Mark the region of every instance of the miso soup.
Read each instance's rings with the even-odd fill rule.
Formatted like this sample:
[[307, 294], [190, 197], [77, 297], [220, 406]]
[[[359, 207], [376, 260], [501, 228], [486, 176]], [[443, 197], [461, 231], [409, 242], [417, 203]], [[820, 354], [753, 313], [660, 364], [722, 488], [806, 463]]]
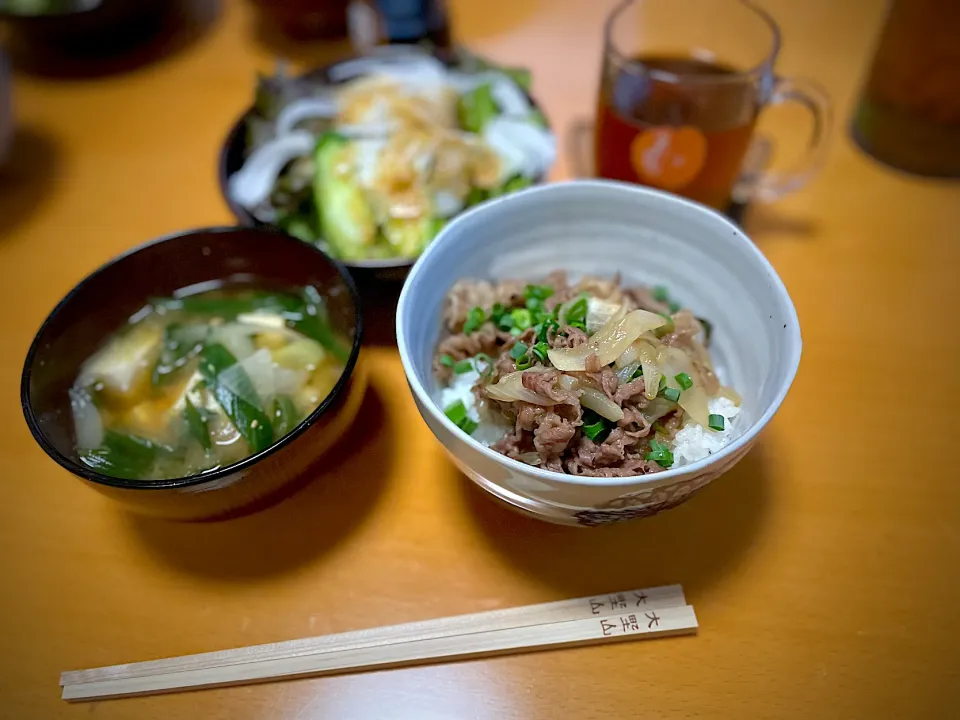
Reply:
[[181, 477], [218, 469], [262, 451], [291, 431], [327, 397], [344, 371], [351, 344], [330, 326], [323, 297], [312, 286], [295, 292], [272, 292], [246, 286], [226, 286], [197, 293], [182, 292], [171, 298], [153, 299], [85, 361], [70, 392], [78, 453], [85, 464], [108, 476], [138, 480], [155, 480]]

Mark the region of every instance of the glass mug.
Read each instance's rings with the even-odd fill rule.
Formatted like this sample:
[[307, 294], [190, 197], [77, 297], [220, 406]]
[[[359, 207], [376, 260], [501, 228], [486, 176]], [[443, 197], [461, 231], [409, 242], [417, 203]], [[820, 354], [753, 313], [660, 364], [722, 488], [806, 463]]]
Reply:
[[[595, 169], [600, 177], [643, 184], [673, 192], [723, 211], [733, 202], [771, 201], [806, 184], [821, 164], [830, 120], [828, 97], [809, 80], [776, 77], [773, 68], [780, 46], [780, 30], [768, 15], [745, 0], [625, 0], [611, 14], [606, 22], [604, 51], [595, 134]], [[814, 121], [805, 153], [798, 166], [787, 172], [763, 172], [756, 169], [757, 157], [749, 158], [754, 128], [764, 106], [796, 101], [810, 112]]]

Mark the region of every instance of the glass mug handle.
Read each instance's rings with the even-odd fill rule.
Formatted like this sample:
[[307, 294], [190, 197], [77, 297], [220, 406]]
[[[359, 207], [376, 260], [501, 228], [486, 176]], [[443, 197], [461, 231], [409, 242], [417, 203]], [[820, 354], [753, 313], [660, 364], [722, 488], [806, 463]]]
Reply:
[[820, 170], [826, 155], [827, 139], [832, 122], [830, 101], [827, 95], [815, 82], [802, 78], [781, 77], [775, 79], [772, 93], [765, 107], [790, 103], [802, 105], [811, 114], [813, 123], [805, 151], [794, 167], [783, 171], [764, 171], [771, 152], [771, 142], [761, 137], [755, 137], [745, 159], [743, 171], [733, 192], [734, 202], [748, 202], [752, 200], [763, 202], [771, 202], [802, 187]]

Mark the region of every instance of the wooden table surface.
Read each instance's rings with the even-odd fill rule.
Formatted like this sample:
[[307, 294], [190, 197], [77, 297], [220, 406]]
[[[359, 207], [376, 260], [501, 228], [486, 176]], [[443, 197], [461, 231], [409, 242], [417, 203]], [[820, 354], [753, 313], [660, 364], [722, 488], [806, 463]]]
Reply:
[[[805, 341], [803, 362], [792, 392], [757, 447], [737, 468], [679, 509], [635, 523], [589, 530], [556, 527], [520, 517], [492, 503], [455, 470], [417, 415], [393, 347], [369, 347], [372, 386], [345, 454], [306, 490], [270, 510], [219, 524], [175, 524], [128, 516], [55, 465], [32, 441], [17, 405], [21, 363], [33, 334], [52, 306], [74, 283], [117, 252], [170, 230], [230, 221], [215, 184], [214, 163], [222, 135], [248, 99], [255, 70], [267, 70], [278, 50], [274, 39], [258, 32], [248, 4], [224, 0], [209, 25], [153, 62], [92, 78], [18, 72], [15, 87], [20, 134], [8, 167], [0, 173], [0, 302], [6, 314], [0, 357], [0, 644], [0, 716], [12, 718], [264, 719], [346, 718], [957, 717], [960, 710], [960, 479], [953, 456], [960, 395], [957, 270], [960, 266], [960, 190], [957, 185], [905, 177], [872, 162], [850, 144], [845, 127], [882, 17], [882, 2], [764, 0], [785, 30], [781, 70], [817, 78], [835, 99], [837, 120], [828, 164], [818, 181], [804, 191], [749, 214], [747, 228], [781, 274], [797, 305]], [[701, 620], [700, 636], [385, 672], [73, 706], [61, 702], [56, 681], [61, 670], [181, 654], [663, 583], [682, 583]], [[451, 3], [460, 36], [478, 50], [534, 68], [537, 95], [566, 140], [592, 113], [605, 4], [568, 0], [463, 0]], [[783, 110], [765, 123], [776, 133], [800, 135], [805, 118]], [[326, 60], [343, 46], [283, 49], [299, 62]], [[553, 177], [571, 177], [575, 168], [565, 151]]]

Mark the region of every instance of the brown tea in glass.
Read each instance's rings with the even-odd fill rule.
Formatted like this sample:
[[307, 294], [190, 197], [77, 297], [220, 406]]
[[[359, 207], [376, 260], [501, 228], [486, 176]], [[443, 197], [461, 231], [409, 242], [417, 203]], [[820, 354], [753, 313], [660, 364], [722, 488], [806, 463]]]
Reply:
[[[811, 176], [821, 153], [828, 114], [826, 98], [809, 82], [776, 78], [772, 68], [779, 46], [779, 29], [767, 15], [743, 0], [626, 0], [611, 14], [606, 27], [603, 69], [598, 102], [594, 155], [596, 172], [600, 177], [644, 184], [686, 196], [717, 209], [728, 207], [736, 189], [740, 200], [758, 197], [766, 201], [798, 187]], [[796, 100], [813, 113], [814, 126], [804, 166], [788, 174], [766, 174], [745, 180], [741, 175], [759, 113], [766, 104]]]

